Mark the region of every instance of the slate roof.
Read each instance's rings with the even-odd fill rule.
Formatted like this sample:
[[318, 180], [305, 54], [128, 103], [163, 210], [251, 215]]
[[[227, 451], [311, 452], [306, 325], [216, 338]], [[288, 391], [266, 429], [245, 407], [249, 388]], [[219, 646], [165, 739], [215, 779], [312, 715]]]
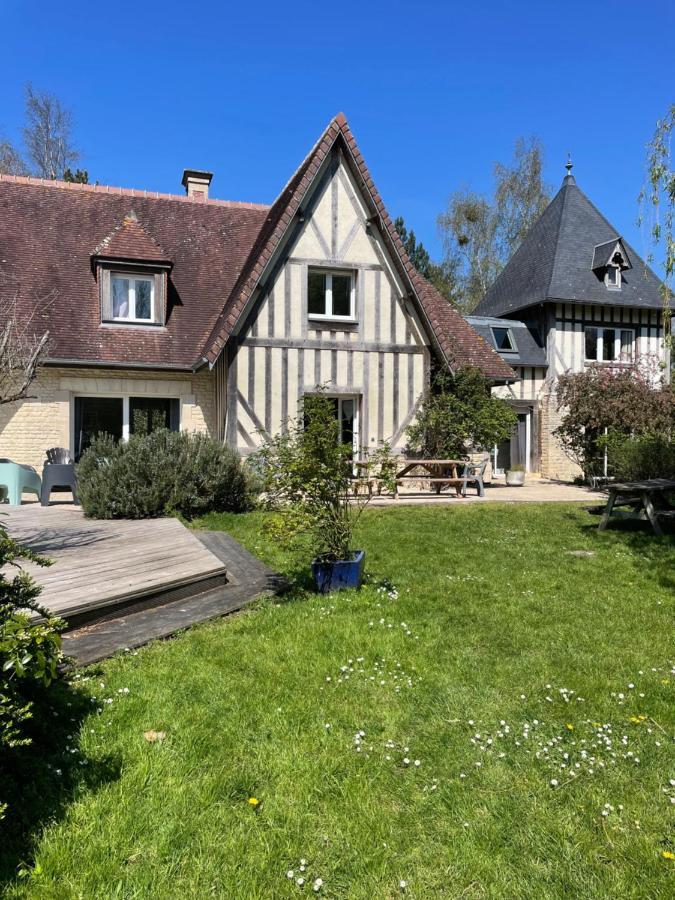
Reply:
[[492, 328], [506, 328], [510, 330], [515, 347], [515, 351], [497, 351], [510, 366], [525, 366], [548, 367], [546, 351], [541, 342], [541, 337], [537, 331], [523, 322], [513, 319], [471, 315], [465, 317], [467, 321], [481, 336], [488, 343], [497, 348]]
[[[289, 226], [333, 145], [340, 140], [346, 159], [371, 203], [373, 213], [404, 284], [408, 284], [441, 357], [452, 367], [469, 364], [479, 366], [490, 379], [514, 380], [514, 373], [500, 357], [412, 266], [381, 200], [343, 114], [335, 116], [272, 206], [200, 199], [93, 185], [83, 185], [0, 174], [0, 290], [17, 296], [19, 308], [28, 313], [39, 307], [36, 323], [50, 332], [49, 357], [50, 362], [115, 364], [142, 367], [192, 369], [216, 361], [258, 283], [282, 243]], [[92, 261], [95, 257], [170, 264], [167, 323], [164, 327], [101, 325], [99, 293]]]
[[[659, 279], [578, 187], [573, 175], [564, 177], [562, 186], [474, 311], [478, 315], [498, 316], [509, 315], [534, 304], [554, 301], [645, 308], [661, 308], [663, 303]], [[596, 247], [621, 240], [633, 268], [622, 272], [622, 290], [608, 290], [604, 283], [603, 272], [593, 270]]]

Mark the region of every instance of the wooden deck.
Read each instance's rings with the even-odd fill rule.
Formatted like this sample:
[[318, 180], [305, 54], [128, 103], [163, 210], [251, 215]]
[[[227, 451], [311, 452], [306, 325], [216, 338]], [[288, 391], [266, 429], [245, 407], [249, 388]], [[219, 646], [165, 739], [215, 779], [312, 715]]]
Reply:
[[18, 507], [0, 506], [9, 533], [22, 543], [55, 561], [49, 569], [30, 564], [25, 567], [44, 588], [39, 601], [52, 611], [64, 616], [85, 614], [96, 609], [142, 599], [225, 575], [225, 565], [178, 521], [170, 518], [139, 521], [86, 519], [78, 507], [64, 504], [44, 508], [35, 502]]

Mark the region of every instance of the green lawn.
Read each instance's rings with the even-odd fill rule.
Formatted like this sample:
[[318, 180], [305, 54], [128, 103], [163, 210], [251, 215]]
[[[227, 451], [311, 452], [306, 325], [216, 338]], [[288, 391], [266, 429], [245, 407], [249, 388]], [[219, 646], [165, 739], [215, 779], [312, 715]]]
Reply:
[[[44, 773], [45, 751], [25, 755], [26, 793], [1, 857], [9, 898], [293, 898], [311, 895], [315, 878], [324, 880], [318, 896], [349, 898], [667, 897], [675, 894], [675, 784], [675, 647], [675, 540], [624, 527], [597, 534], [597, 518], [574, 506], [457, 506], [441, 508], [401, 508], [368, 512], [357, 542], [366, 549], [370, 583], [361, 591], [321, 598], [297, 588], [286, 597], [112, 660], [86, 673], [64, 694], [51, 733], [50, 770]], [[276, 567], [292, 573], [296, 564], [260, 534], [261, 514], [210, 518]], [[163, 741], [149, 743], [143, 736], [150, 729], [167, 733]], [[591, 550], [591, 557], [569, 555], [574, 550]], [[19, 823], [33, 835], [20, 837]]]

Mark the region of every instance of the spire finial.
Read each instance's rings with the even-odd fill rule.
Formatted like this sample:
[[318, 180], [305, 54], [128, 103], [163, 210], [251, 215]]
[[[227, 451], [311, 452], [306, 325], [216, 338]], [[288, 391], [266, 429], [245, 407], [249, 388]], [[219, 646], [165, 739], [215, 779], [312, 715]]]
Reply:
[[571, 176], [572, 172], [573, 164], [571, 158], [571, 154], [568, 150], [567, 158], [567, 162], [565, 165], [566, 171], [567, 169], [567, 177]]

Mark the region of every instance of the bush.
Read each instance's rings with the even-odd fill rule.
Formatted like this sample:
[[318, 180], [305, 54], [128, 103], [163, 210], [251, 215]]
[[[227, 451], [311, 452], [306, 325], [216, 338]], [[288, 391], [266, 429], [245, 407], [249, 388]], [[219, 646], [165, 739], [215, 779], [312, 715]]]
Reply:
[[561, 415], [561, 424], [555, 431], [566, 454], [580, 466], [586, 476], [602, 474], [604, 466], [604, 431], [624, 434], [622, 436], [659, 433], [667, 437], [672, 433], [675, 422], [675, 393], [671, 385], [661, 384], [653, 371], [638, 369], [614, 369], [602, 366], [589, 366], [585, 371], [560, 375], [557, 386], [557, 405]]
[[[254, 460], [263, 482], [266, 505], [275, 512], [265, 523], [265, 529], [279, 541], [309, 552], [311, 556], [328, 561], [352, 559], [354, 528], [370, 497], [354, 496], [352, 448], [339, 440], [339, 425], [332, 400], [321, 393], [304, 397], [302, 415], [286, 423], [286, 429], [279, 434], [266, 440]], [[370, 463], [385, 485], [393, 489], [393, 472], [388, 444], [371, 455]]]
[[661, 433], [649, 433], [630, 437], [618, 432], [611, 432], [603, 442], [607, 449], [609, 473], [622, 481], [631, 481], [658, 478], [675, 479], [675, 444]]
[[478, 368], [466, 367], [453, 374], [439, 372], [426, 396], [413, 424], [406, 430], [411, 449], [430, 459], [465, 458], [472, 449], [488, 449], [510, 437], [516, 422], [516, 415], [507, 402], [491, 394], [491, 385]]
[[236, 452], [206, 435], [160, 429], [150, 433], [132, 435], [128, 442], [116, 442], [108, 435], [97, 435], [77, 466], [78, 490], [83, 510], [87, 516], [99, 518], [149, 518], [177, 512], [189, 519], [208, 512], [241, 511], [250, 508], [252, 492], [249, 476]]
[[[7, 755], [12, 749], [31, 743], [26, 727], [35, 701], [57, 675], [57, 667], [61, 657], [61, 644], [60, 633], [64, 623], [38, 604], [37, 599], [41, 589], [27, 573], [19, 568], [21, 560], [28, 560], [47, 566], [48, 561], [16, 543], [0, 524], [0, 772], [4, 770]], [[33, 612], [43, 617], [43, 621], [37, 622], [30, 617]], [[0, 797], [0, 818], [4, 808]], [[12, 567], [17, 568], [9, 578]]]

